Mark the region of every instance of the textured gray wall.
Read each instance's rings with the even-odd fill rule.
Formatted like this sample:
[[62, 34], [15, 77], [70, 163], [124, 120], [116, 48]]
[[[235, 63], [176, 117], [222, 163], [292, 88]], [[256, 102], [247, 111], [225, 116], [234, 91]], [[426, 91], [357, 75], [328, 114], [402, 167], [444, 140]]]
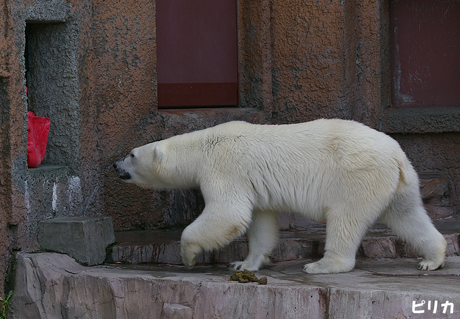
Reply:
[[22, 52], [28, 52], [23, 56], [24, 79], [28, 89], [25, 111], [33, 111], [35, 115], [49, 117], [51, 122], [45, 159], [40, 167], [35, 169], [18, 170], [15, 174], [27, 177], [23, 186], [25, 204], [27, 212], [26, 233], [23, 249], [36, 249], [37, 245], [37, 225], [40, 220], [64, 216], [77, 216], [83, 214], [83, 199], [79, 175], [80, 171], [80, 138], [81, 134], [80, 117], [80, 93], [77, 64], [79, 29], [76, 18], [72, 15], [70, 2], [60, 0], [37, 0], [34, 5], [26, 8], [20, 15], [24, 29], [20, 39]]

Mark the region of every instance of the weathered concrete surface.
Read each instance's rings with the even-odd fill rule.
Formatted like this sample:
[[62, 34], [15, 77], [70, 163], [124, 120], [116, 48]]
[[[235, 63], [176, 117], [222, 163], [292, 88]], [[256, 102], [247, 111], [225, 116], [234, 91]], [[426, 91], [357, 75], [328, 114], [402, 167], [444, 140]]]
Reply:
[[[434, 272], [416, 271], [417, 260], [410, 259], [358, 261], [357, 268], [350, 273], [329, 275], [306, 275], [300, 270], [307, 260], [279, 263], [258, 272], [257, 276], [267, 276], [268, 284], [264, 285], [229, 282], [230, 273], [222, 266], [205, 267], [199, 266], [189, 270], [181, 266], [121, 266], [111, 265], [91, 267], [81, 266], [68, 256], [52, 253], [31, 254], [19, 253], [18, 258], [16, 288], [13, 298], [11, 318], [118, 318], [171, 318], [171, 314], [178, 318], [332, 318], [339, 319], [398, 318], [460, 318], [460, 257], [449, 257], [445, 268]], [[417, 311], [425, 310], [422, 314], [413, 314], [412, 303], [421, 304], [425, 300], [424, 306], [413, 308]], [[441, 304], [452, 303], [443, 315]], [[438, 301], [437, 313], [433, 313], [434, 301]], [[431, 311], [426, 307], [431, 300]]]
[[39, 222], [39, 229], [38, 240], [40, 245], [43, 249], [67, 254], [75, 259], [80, 263], [91, 266], [92, 265], [102, 264], [106, 258], [106, 250], [109, 245], [115, 242], [115, 238], [113, 229], [113, 225], [111, 217], [62, 217]]
[[[112, 249], [109, 258], [112, 262], [135, 263], [155, 263], [182, 264], [180, 253], [180, 239], [181, 231], [143, 231], [119, 232], [115, 233], [117, 243]], [[280, 232], [280, 239], [278, 245], [272, 253], [270, 257], [273, 262], [310, 258], [319, 258], [324, 252], [326, 233], [325, 225], [312, 223], [309, 229], [285, 231]], [[365, 237], [358, 251], [358, 257], [378, 258], [418, 257], [416, 253], [411, 247], [400, 240], [381, 224], [377, 224]], [[202, 253], [197, 258], [197, 263], [226, 263], [239, 260], [244, 260], [248, 253], [247, 239], [243, 237], [234, 241], [224, 248], [215, 251]], [[459, 241], [460, 237], [460, 220], [452, 220], [438, 221], [434, 224], [444, 236], [448, 244], [447, 252], [448, 256], [460, 255]]]

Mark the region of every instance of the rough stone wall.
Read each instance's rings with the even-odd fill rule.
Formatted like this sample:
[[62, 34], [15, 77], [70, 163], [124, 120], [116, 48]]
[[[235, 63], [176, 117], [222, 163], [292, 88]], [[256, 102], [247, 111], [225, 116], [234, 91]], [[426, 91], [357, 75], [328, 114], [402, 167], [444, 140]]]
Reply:
[[389, 36], [387, 30], [388, 9], [385, 1], [324, 1], [308, 2], [296, 0], [282, 1], [273, 0], [271, 24], [272, 34], [272, 74], [274, 107], [273, 108], [273, 121], [281, 123], [301, 122], [322, 117], [335, 117], [358, 120], [374, 126], [380, 112], [389, 105], [389, 69], [388, 50]]
[[460, 144], [460, 133], [453, 133], [433, 134], [396, 134], [392, 136], [400, 143], [422, 179], [429, 180], [433, 180], [431, 185], [424, 185], [422, 192], [424, 196], [425, 205], [433, 219], [445, 218], [451, 216], [458, 216], [460, 209], [460, 171], [458, 147]]
[[[1, 65], [0, 84], [1, 105], [0, 110], [1, 128], [0, 132], [2, 155], [0, 161], [1, 176], [0, 180], [1, 189], [0, 208], [1, 212], [0, 237], [0, 273], [4, 274], [6, 269], [10, 250], [19, 248], [24, 241], [18, 234], [25, 234], [26, 208], [24, 198], [25, 166], [26, 152], [25, 145], [25, 130], [24, 121], [25, 117], [24, 106], [24, 95], [15, 93], [23, 91], [23, 85], [21, 77], [22, 73], [20, 66], [21, 56], [18, 49], [15, 45], [15, 19], [10, 10], [11, 2], [4, 0], [0, 2], [0, 27], [2, 31], [0, 35], [0, 59]], [[3, 287], [4, 278], [0, 275], [0, 288]]]
[[7, 263], [9, 256], [9, 243], [8, 228], [7, 224], [9, 219], [9, 214], [11, 206], [10, 202], [9, 189], [7, 188], [10, 178], [8, 171], [10, 166], [8, 161], [9, 153], [8, 139], [9, 135], [9, 122], [8, 111], [10, 107], [6, 87], [8, 82], [9, 68], [7, 55], [8, 35], [8, 18], [6, 4], [4, 0], [0, 2], [0, 91], [0, 148], [2, 151], [2, 156], [0, 156], [0, 240], [0, 244], [7, 247], [0, 249], [0, 275], [0, 287], [3, 287], [4, 282], [3, 275], [6, 269]]
[[295, 0], [283, 1], [273, 0], [272, 26], [273, 34], [273, 94], [274, 102], [273, 119], [278, 122], [299, 122], [309, 118], [332, 116], [343, 118], [350, 118], [350, 112], [346, 104], [346, 66], [344, 52], [345, 45], [344, 30], [344, 6], [339, 1], [307, 2]]
[[287, 123], [307, 121], [321, 117], [338, 117], [358, 120], [372, 126], [376, 126], [383, 111], [390, 105], [389, 4], [387, 0], [319, 1], [308, 2], [297, 0], [282, 1], [272, 0], [258, 1], [239, 1], [240, 95], [240, 106], [259, 107], [266, 113], [273, 123]]
[[[143, 215], [155, 198], [151, 192], [140, 190], [128, 190], [121, 196], [111, 191], [113, 187], [123, 188], [114, 177], [112, 164], [127, 152], [134, 145], [140, 145], [149, 140], [152, 133], [144, 131], [146, 118], [153, 112], [156, 99], [156, 91], [155, 18], [155, 7], [153, 1], [121, 1], [111, 2], [91, 1], [92, 11], [88, 22], [92, 24], [89, 30], [90, 36], [85, 36], [87, 50], [81, 56], [83, 87], [82, 109], [86, 112], [82, 124], [82, 151], [86, 156], [82, 164], [85, 168], [81, 176], [92, 189], [88, 189], [87, 197], [94, 199], [87, 209], [92, 210], [96, 206], [94, 212], [112, 215], [125, 213], [136, 215]], [[106, 209], [106, 204], [115, 210]]]
[[271, 0], [251, 1], [238, 0], [239, 16], [239, 41], [238, 45], [239, 49], [239, 55], [240, 107], [248, 107], [257, 108], [263, 111], [270, 117], [273, 107], [272, 80], [272, 51], [271, 8]]

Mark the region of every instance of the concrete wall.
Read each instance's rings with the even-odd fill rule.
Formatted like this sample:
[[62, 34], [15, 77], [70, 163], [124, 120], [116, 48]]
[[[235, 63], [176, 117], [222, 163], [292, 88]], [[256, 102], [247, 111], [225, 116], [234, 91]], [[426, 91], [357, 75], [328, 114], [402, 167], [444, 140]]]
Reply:
[[[14, 249], [33, 250], [37, 248], [36, 234], [38, 220], [61, 216], [85, 216], [110, 215], [117, 230], [184, 226], [195, 218], [203, 206], [203, 201], [198, 191], [152, 192], [121, 183], [113, 172], [112, 163], [124, 156], [134, 147], [156, 140], [236, 119], [258, 122], [287, 123], [306, 121], [322, 117], [337, 117], [357, 120], [392, 134], [399, 140], [417, 169], [444, 190], [429, 201], [432, 217], [442, 217], [458, 214], [460, 205], [460, 162], [455, 151], [460, 140], [459, 113], [458, 109], [416, 110], [399, 110], [391, 107], [389, 3], [385, 0], [323, 1], [277, 0], [239, 1], [239, 48], [240, 108], [161, 111], [157, 110], [156, 79], [155, 2], [148, 0], [119, 0], [113, 1], [75, 0], [0, 0], [0, 146], [2, 150], [0, 163], [0, 274], [5, 271], [10, 251]], [[52, 125], [45, 165], [37, 169], [28, 169], [26, 163], [26, 113], [30, 109], [40, 116], [50, 116]], [[27, 76], [25, 56], [26, 38], [31, 62]], [[25, 94], [26, 79], [29, 87], [28, 99]]]
[[390, 105], [390, 99], [389, 13], [387, 1], [310, 1], [291, 0], [285, 1], [268, 0], [255, 3], [251, 2], [246, 3], [240, 2], [240, 36], [242, 84], [243, 105], [261, 105], [271, 114], [272, 122], [281, 123], [299, 122], [322, 117], [335, 117], [355, 119], [375, 126], [383, 110]]

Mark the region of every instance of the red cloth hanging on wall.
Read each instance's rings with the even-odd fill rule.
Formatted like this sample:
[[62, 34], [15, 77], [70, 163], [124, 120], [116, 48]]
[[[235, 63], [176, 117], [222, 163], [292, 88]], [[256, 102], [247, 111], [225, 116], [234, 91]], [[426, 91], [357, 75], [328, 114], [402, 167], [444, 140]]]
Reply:
[[28, 168], [33, 168], [38, 167], [43, 160], [45, 156], [46, 149], [50, 124], [50, 119], [45, 117], [39, 117], [34, 115], [34, 113], [29, 111], [27, 118], [28, 122], [27, 157]]

